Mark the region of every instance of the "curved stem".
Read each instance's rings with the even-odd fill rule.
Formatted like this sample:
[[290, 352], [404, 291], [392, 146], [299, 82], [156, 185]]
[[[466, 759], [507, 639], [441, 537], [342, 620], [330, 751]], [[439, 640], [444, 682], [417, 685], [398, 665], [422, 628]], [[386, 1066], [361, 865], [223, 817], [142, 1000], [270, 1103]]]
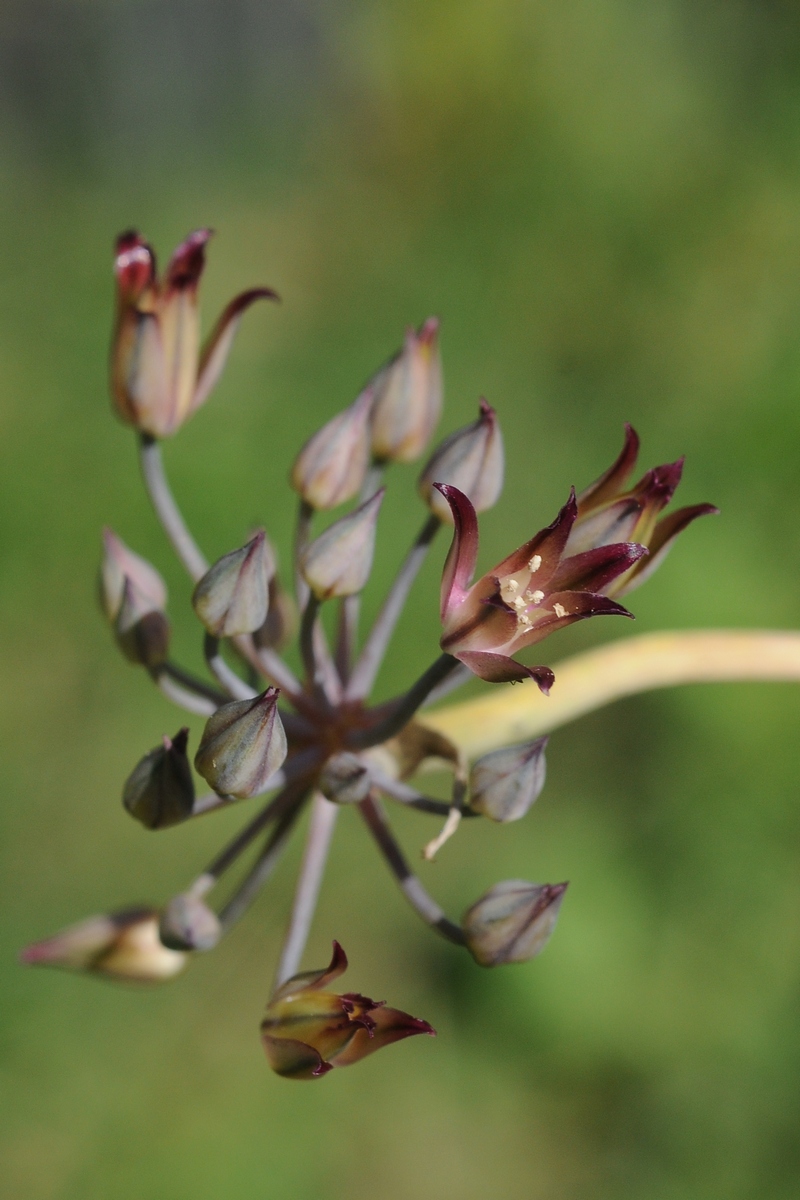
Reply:
[[[434, 815], [448, 817], [453, 807], [453, 803], [439, 800], [420, 792], [403, 782], [394, 779], [370, 763], [369, 770], [370, 776], [376, 787], [388, 797], [409, 807]], [[461, 806], [460, 812], [463, 817], [476, 817], [481, 815], [470, 808]]]
[[426, 557], [429, 548], [441, 525], [440, 519], [432, 514], [426, 521], [402, 564], [368, 636], [360, 656], [352, 672], [346, 693], [349, 698], [362, 698], [370, 693], [390, 640], [413, 583]]
[[577, 655], [555, 666], [556, 683], [546, 699], [533, 685], [498, 685], [490, 694], [425, 714], [425, 724], [453, 740], [474, 758], [500, 746], [542, 734], [623, 697], [660, 688], [694, 683], [791, 681], [800, 682], [800, 633], [791, 631], [755, 630], [693, 630], [639, 635]]
[[217, 710], [220, 702], [224, 703], [227, 697], [219, 702], [212, 700], [208, 696], [189, 689], [176, 681], [163, 665], [151, 669], [150, 675], [164, 696], [172, 702], [187, 711], [200, 716], [209, 717]]
[[460, 666], [459, 661], [448, 654], [444, 653], [433, 663], [404, 695], [375, 711], [376, 719], [373, 724], [354, 732], [348, 739], [348, 745], [355, 749], [365, 749], [379, 744], [396, 735], [411, 719], [430, 693], [453, 671]]
[[142, 472], [148, 493], [157, 515], [176, 553], [193, 580], [198, 581], [207, 571], [208, 563], [191, 534], [175, 501], [165, 475], [159, 442], [144, 433], [140, 440], [140, 459]]
[[368, 796], [359, 806], [362, 817], [396, 878], [406, 898], [423, 920], [448, 940], [458, 945], [465, 945], [465, 939], [461, 928], [447, 918], [444, 912], [428, 893], [410, 869], [403, 853], [395, 839], [382, 806], [374, 796]]
[[286, 934], [276, 975], [275, 988], [297, 973], [310, 930], [339, 809], [319, 792], [315, 792], [307, 839], [296, 890], [289, 924]]

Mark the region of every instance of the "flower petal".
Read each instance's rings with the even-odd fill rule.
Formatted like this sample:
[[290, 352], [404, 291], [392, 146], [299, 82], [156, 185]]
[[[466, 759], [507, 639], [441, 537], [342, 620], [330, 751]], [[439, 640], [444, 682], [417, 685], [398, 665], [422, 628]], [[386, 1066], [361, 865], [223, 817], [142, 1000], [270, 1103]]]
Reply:
[[485, 681], [494, 683], [507, 682], [517, 682], [532, 678], [543, 693], [547, 696], [555, 680], [554, 672], [549, 668], [544, 666], [528, 667], [505, 655], [479, 651], [464, 651], [456, 655], [472, 672]]
[[475, 567], [478, 549], [478, 523], [474, 507], [466, 495], [453, 485], [434, 482], [433, 487], [438, 490], [450, 506], [454, 521], [454, 537], [444, 566], [440, 597], [440, 614], [442, 621], [465, 598]]
[[306, 989], [321, 990], [338, 978], [347, 970], [348, 964], [347, 956], [338, 941], [334, 940], [332, 944], [333, 948], [331, 963], [326, 969], [305, 972], [295, 975], [278, 988], [270, 1000], [270, 1004], [288, 997], [302, 990]]
[[638, 587], [648, 579], [664, 560], [678, 535], [696, 519], [704, 515], [718, 514], [719, 510], [715, 505], [706, 503], [679, 509], [665, 517], [657, 523], [651, 540], [650, 553], [646, 561], [640, 563], [617, 594], [624, 595]]
[[165, 293], [196, 288], [205, 266], [205, 247], [213, 234], [211, 229], [200, 229], [193, 232], [176, 248], [168, 265], [164, 282]]
[[130, 230], [118, 236], [116, 243], [114, 268], [117, 282], [119, 301], [125, 304], [136, 305], [143, 293], [154, 286], [156, 274], [156, 264], [155, 255], [151, 247], [137, 231]]
[[279, 302], [279, 296], [270, 288], [253, 288], [238, 294], [224, 309], [203, 347], [200, 356], [196, 385], [192, 399], [190, 411], [194, 412], [205, 402], [222, 373], [243, 313], [258, 299], [271, 299]]
[[580, 515], [597, 508], [617, 497], [621, 492], [627, 479], [634, 469], [639, 451], [639, 436], [630, 424], [625, 423], [625, 441], [621, 452], [611, 467], [592, 484], [582, 492], [578, 499], [578, 506]]
[[598, 593], [609, 583], [649, 553], [647, 547], [637, 543], [620, 543], [595, 548], [563, 560], [549, 584], [555, 592], [569, 590]]
[[420, 1034], [436, 1036], [436, 1032], [428, 1022], [411, 1016], [402, 1011], [382, 1006], [373, 1010], [370, 1015], [374, 1023], [372, 1029], [359, 1028], [345, 1048], [332, 1056], [332, 1064], [338, 1068], [352, 1064], [387, 1045], [402, 1039]]
[[550, 594], [547, 598], [546, 605], [552, 612], [543, 611], [536, 623], [527, 633], [522, 633], [514, 642], [512, 650], [516, 651], [526, 646], [537, 643], [554, 632], [580, 620], [599, 615], [618, 615], [633, 618], [633, 614], [609, 597], [587, 592], [563, 591]]
[[574, 488], [572, 488], [568, 500], [552, 523], [515, 551], [494, 568], [491, 574], [499, 579], [507, 575], [512, 575], [528, 566], [534, 555], [541, 560], [537, 568], [537, 587], [544, 588], [557, 568], [562, 556], [577, 515], [577, 503]]
[[278, 1074], [287, 1078], [300, 1079], [313, 1079], [321, 1077], [333, 1069], [333, 1064], [324, 1061], [319, 1053], [312, 1047], [300, 1041], [283, 1038], [274, 1038], [262, 1031], [262, 1043], [270, 1066]]

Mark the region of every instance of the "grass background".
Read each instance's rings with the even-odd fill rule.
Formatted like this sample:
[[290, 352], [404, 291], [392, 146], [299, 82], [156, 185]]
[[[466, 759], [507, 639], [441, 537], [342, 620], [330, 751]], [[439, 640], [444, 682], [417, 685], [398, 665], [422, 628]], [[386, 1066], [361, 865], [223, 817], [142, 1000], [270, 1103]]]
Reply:
[[[237, 545], [254, 520], [265, 520], [286, 561], [293, 507], [285, 476], [300, 441], [349, 400], [413, 322], [441, 314], [449, 431], [472, 417], [481, 393], [498, 407], [509, 447], [506, 494], [483, 524], [486, 564], [551, 519], [570, 486], [593, 479], [617, 452], [624, 419], [638, 426], [647, 465], [688, 455], [681, 502], [716, 501], [723, 515], [693, 527], [655, 579], [633, 598], [638, 631], [707, 625], [796, 627], [800, 622], [798, 521], [800, 428], [800, 16], [789, 0], [439, 0], [6, 0], [0, 13], [0, 609], [2, 617], [1, 1156], [8, 1200], [441, 1199], [566, 1200], [788, 1200], [798, 1193], [800, 914], [797, 690], [788, 686], [699, 687], [624, 701], [553, 736], [547, 789], [526, 821], [506, 829], [470, 824], [423, 877], [455, 914], [501, 877], [572, 881], [555, 938], [540, 961], [505, 971], [483, 972], [415, 923], [351, 813], [342, 819], [306, 962], [322, 962], [335, 935], [352, 958], [348, 984], [427, 1017], [440, 1030], [306, 1088], [270, 1074], [256, 1033], [290, 899], [297, 845], [250, 916], [219, 949], [170, 986], [147, 993], [15, 965], [19, 946], [83, 915], [139, 898], [162, 901], [194, 874], [237, 813], [154, 837], [120, 812], [119, 786], [135, 761], [180, 719], [116, 653], [93, 602], [100, 525], [108, 523], [167, 575], [181, 658], [199, 658], [185, 582], [169, 556], [139, 484], [132, 436], [109, 416], [105, 377], [111, 304], [110, 245], [119, 229], [139, 225], [166, 256], [179, 238], [201, 223], [217, 228], [202, 298], [207, 319], [239, 288], [262, 282], [278, 288], [284, 303], [249, 313], [215, 399], [164, 452], [177, 494], [210, 557]], [[438, 549], [415, 593], [380, 689], [401, 688], [435, 651]], [[393, 474], [367, 610], [372, 612], [414, 528], [413, 470]], [[547, 645], [549, 658], [629, 631], [598, 620]], [[429, 828], [412, 816], [398, 825], [412, 852]]]

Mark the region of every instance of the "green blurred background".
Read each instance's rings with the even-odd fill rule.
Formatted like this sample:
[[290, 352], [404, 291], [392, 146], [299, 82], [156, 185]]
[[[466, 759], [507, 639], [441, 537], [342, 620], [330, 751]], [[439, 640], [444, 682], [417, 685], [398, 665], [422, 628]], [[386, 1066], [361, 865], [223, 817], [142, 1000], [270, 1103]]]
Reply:
[[[107, 522], [167, 575], [183, 661], [199, 662], [186, 582], [172, 562], [139, 484], [132, 436], [110, 416], [105, 384], [113, 235], [134, 223], [166, 254], [195, 225], [217, 228], [203, 295], [207, 321], [236, 289], [263, 282], [279, 289], [283, 305], [250, 312], [214, 401], [164, 450], [175, 488], [206, 552], [216, 558], [263, 519], [287, 560], [293, 506], [285, 476], [298, 443], [353, 395], [413, 322], [442, 315], [448, 430], [472, 418], [480, 393], [498, 407], [509, 445], [506, 495], [485, 521], [485, 563], [551, 519], [571, 483], [586, 485], [617, 453], [625, 418], [640, 429], [647, 466], [687, 453], [682, 502], [717, 501], [723, 516], [693, 526], [658, 576], [633, 598], [638, 633], [669, 626], [800, 626], [798, 525], [800, 430], [800, 9], [789, 0], [5, 0], [0, 11], [0, 435], [2, 666], [2, 1194], [12, 1200], [361, 1200], [540, 1200], [788, 1200], [800, 1191], [800, 773], [796, 687], [698, 687], [621, 702], [554, 735], [547, 790], [524, 823], [502, 828], [471, 823], [422, 876], [456, 915], [497, 879], [572, 880], [556, 936], [542, 958], [523, 967], [484, 972], [426, 931], [406, 907], [351, 812], [342, 816], [306, 963], [322, 964], [336, 935], [353, 962], [346, 983], [431, 1019], [439, 1039], [416, 1039], [312, 1086], [287, 1083], [268, 1071], [257, 1031], [290, 898], [297, 845], [245, 923], [173, 985], [144, 992], [15, 965], [18, 947], [86, 914], [138, 899], [160, 902], [186, 883], [241, 813], [152, 836], [121, 813], [120, 784], [138, 757], [181, 721], [143, 676], [120, 660], [93, 602], [100, 526]], [[380, 689], [407, 683], [434, 653], [440, 545], [418, 587]], [[392, 477], [369, 613], [417, 525], [412, 470]], [[547, 644], [548, 659], [631, 630], [596, 621]], [[397, 825], [412, 855], [431, 827], [411, 816]]]

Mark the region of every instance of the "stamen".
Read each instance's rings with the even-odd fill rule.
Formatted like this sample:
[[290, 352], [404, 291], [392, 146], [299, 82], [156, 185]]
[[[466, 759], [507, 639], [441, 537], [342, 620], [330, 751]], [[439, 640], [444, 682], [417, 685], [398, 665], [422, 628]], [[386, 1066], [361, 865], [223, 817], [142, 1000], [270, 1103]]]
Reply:
[[526, 591], [525, 598], [529, 603], [538, 604], [544, 599], [545, 593], [541, 590], [538, 589], [534, 591]]
[[562, 618], [567, 615], [567, 611], [560, 603], [555, 603], [553, 607], [555, 613], [558, 618]]
[[542, 562], [542, 557], [538, 554], [534, 554], [528, 562], [528, 567], [531, 573], [536, 573], [540, 567]]

